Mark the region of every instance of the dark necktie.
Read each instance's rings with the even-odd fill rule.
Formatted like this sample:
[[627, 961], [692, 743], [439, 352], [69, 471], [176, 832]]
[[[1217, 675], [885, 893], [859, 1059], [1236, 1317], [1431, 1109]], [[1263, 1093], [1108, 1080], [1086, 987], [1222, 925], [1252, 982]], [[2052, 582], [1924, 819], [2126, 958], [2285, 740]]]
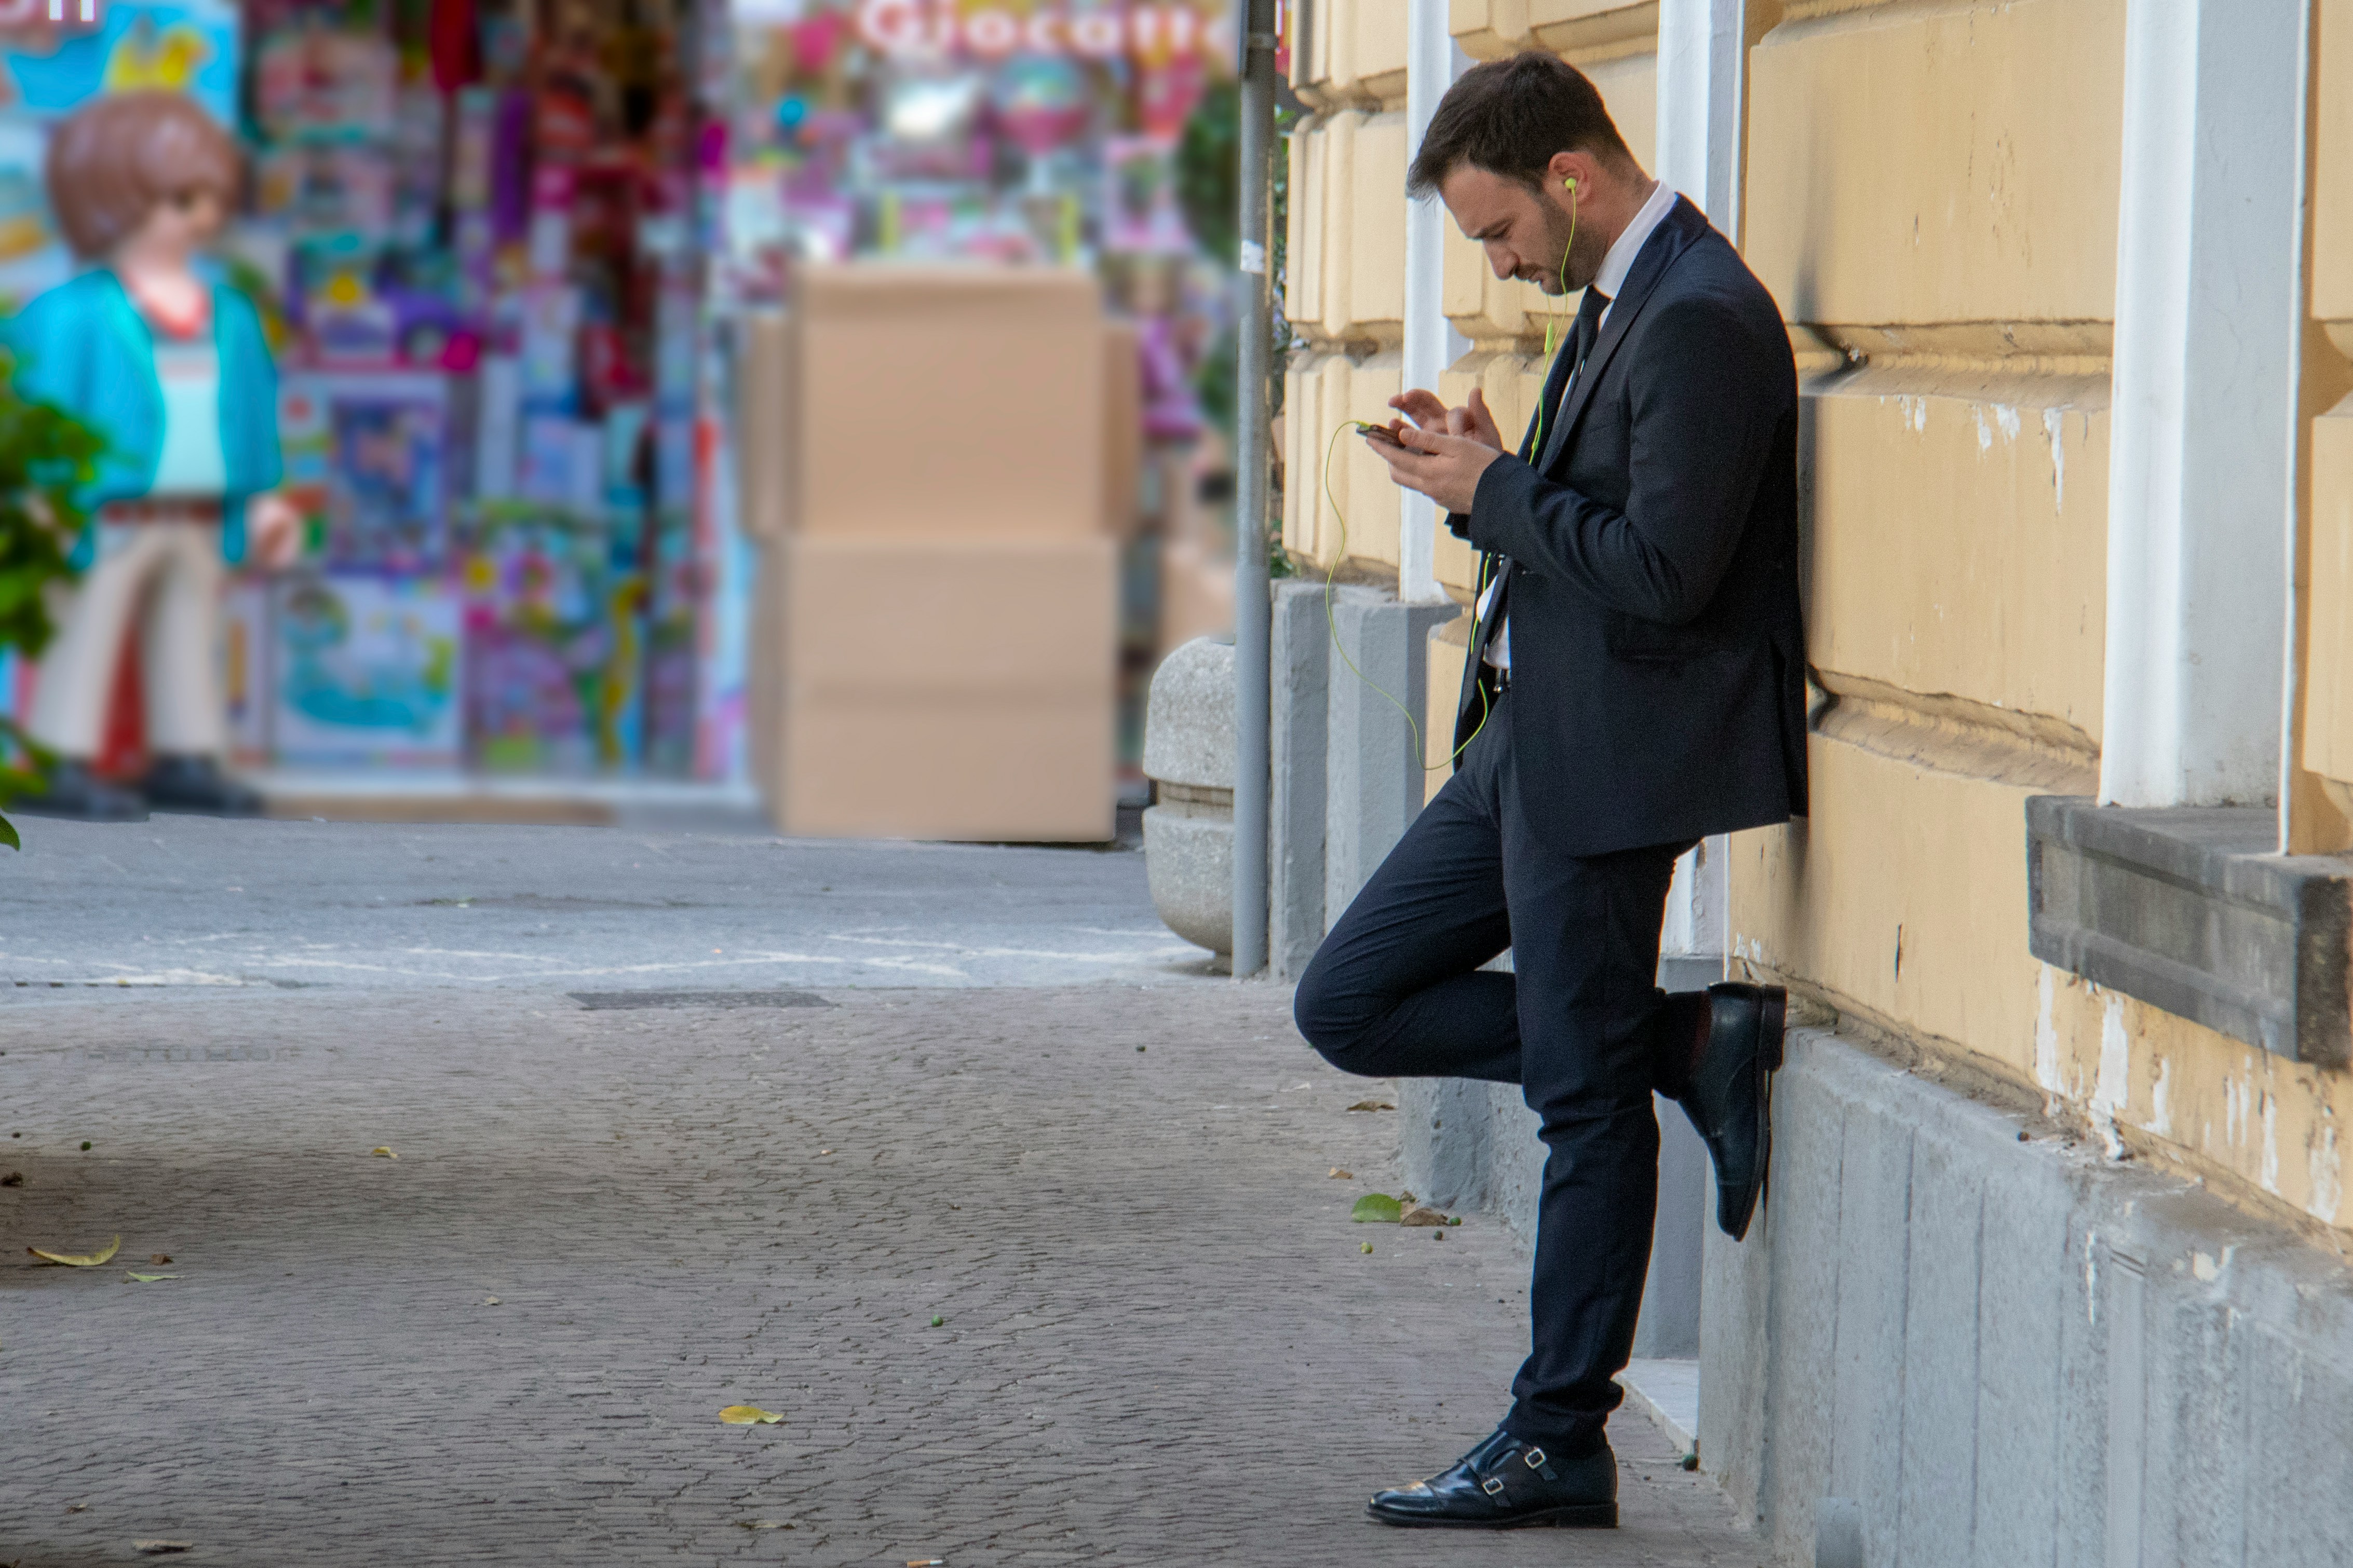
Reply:
[[1572, 386], [1597, 339], [1601, 317], [1610, 302], [1610, 297], [1595, 288], [1588, 287], [1575, 322], [1574, 355], [1568, 385]]

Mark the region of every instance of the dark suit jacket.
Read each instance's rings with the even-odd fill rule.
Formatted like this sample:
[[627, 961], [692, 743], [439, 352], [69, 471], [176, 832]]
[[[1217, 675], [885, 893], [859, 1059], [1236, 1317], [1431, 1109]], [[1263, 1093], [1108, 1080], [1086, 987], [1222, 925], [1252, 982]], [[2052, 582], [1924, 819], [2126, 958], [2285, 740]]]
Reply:
[[[1507, 612], [1512, 658], [1513, 759], [1520, 798], [1544, 843], [1585, 857], [1780, 822], [1807, 810], [1805, 669], [1797, 564], [1797, 383], [1789, 339], [1775, 302], [1732, 247], [1689, 201], [1680, 199], [1641, 249], [1561, 417], [1545, 416], [1546, 449], [1503, 457], [1481, 476], [1470, 513], [1448, 518], [1452, 531], [1501, 558], [1501, 589], [1473, 635], [1455, 731], [1459, 748], [1481, 721], [1491, 694], [1479, 655]], [[1550, 368], [1543, 406], [1556, 409], [1571, 368], [1574, 340]]]

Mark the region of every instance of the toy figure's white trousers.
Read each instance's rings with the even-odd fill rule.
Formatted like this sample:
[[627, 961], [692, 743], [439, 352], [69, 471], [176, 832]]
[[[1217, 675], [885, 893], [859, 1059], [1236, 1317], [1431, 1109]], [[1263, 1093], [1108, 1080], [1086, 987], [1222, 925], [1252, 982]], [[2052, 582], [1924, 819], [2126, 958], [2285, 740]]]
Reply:
[[70, 760], [88, 762], [98, 756], [127, 627], [132, 616], [140, 614], [146, 746], [151, 754], [221, 756], [227, 745], [224, 700], [216, 667], [216, 646], [225, 573], [218, 522], [160, 521], [102, 525], [98, 561], [79, 582], [54, 595], [49, 610], [59, 632], [40, 661], [28, 731], [34, 739]]

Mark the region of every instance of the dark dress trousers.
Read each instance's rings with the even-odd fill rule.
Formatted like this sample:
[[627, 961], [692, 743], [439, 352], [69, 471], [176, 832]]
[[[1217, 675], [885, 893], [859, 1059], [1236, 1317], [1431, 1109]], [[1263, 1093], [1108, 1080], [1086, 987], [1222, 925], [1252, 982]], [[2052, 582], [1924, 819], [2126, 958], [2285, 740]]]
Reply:
[[[1599, 331], [1595, 300], [1547, 376], [1544, 409], [1517, 456], [1497, 458], [1480, 479], [1471, 512], [1448, 522], [1483, 551], [1499, 588], [1473, 635], [1456, 730], [1459, 767], [1340, 918], [1299, 984], [1294, 1014], [1303, 1036], [1335, 1066], [1368, 1076], [1456, 1076], [1521, 1084], [1547, 1147], [1531, 1292], [1532, 1343], [1505, 1425], [1515, 1436], [1576, 1456], [1598, 1446], [1630, 1348], [1648, 1261], [1656, 1196], [1655, 1028], [1664, 998], [1654, 984], [1663, 907], [1675, 858], [1703, 836], [1785, 821], [1806, 805], [1803, 648], [1797, 580], [1796, 371], [1778, 309], [1728, 242], [1681, 199], [1644, 243]], [[1506, 691], [1480, 658], [1507, 612], [1513, 675]], [[1514, 973], [1480, 968], [1509, 947]]]

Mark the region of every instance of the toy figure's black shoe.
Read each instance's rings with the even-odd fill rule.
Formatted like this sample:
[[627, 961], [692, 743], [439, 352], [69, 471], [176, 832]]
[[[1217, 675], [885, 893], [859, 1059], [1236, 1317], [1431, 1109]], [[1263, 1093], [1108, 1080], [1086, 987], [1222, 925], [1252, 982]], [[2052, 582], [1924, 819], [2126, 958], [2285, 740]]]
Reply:
[[102, 822], [142, 822], [148, 819], [148, 809], [138, 795], [99, 780], [81, 762], [60, 760], [51, 769], [46, 787], [37, 794], [20, 796], [8, 803], [7, 809], [37, 816]]
[[1770, 1154], [1770, 1074], [1782, 1065], [1787, 994], [1782, 988], [1726, 982], [1708, 988], [1708, 1031], [1678, 1098], [1710, 1152], [1719, 1185], [1717, 1218], [1721, 1229], [1736, 1241], [1744, 1238], [1767, 1176]]
[[1594, 1452], [1575, 1459], [1557, 1459], [1499, 1429], [1447, 1470], [1429, 1480], [1377, 1493], [1367, 1505], [1371, 1518], [1387, 1524], [1407, 1527], [1509, 1529], [1525, 1527], [1615, 1528], [1618, 1522], [1615, 1457], [1605, 1442]]
[[223, 773], [209, 756], [169, 755], [157, 758], [141, 785], [150, 807], [164, 811], [222, 816], [256, 816], [263, 814], [264, 801], [257, 791]]

